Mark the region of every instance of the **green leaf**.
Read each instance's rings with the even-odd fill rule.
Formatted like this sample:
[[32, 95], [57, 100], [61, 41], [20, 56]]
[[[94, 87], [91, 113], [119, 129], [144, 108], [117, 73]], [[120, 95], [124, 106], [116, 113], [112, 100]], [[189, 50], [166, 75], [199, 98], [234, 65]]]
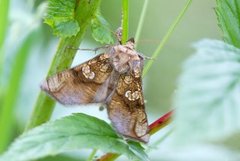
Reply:
[[46, 23], [53, 29], [55, 35], [62, 37], [69, 37], [74, 36], [80, 31], [80, 27], [77, 21], [76, 19], [75, 21], [75, 10], [76, 0], [67, 0], [69, 1], [61, 0], [49, 0], [49, 3], [47, 15], [45, 16], [44, 21]]
[[91, 24], [92, 35], [95, 40], [103, 44], [112, 44], [114, 41], [112, 37], [112, 33], [110, 27], [110, 26], [107, 21], [103, 18], [103, 16], [98, 13], [94, 19], [92, 19]]
[[39, 161], [87, 161], [85, 159], [81, 158], [77, 158], [72, 156], [71, 158], [71, 156], [63, 155], [58, 155], [54, 156], [50, 156], [36, 160]]
[[230, 45], [225, 44], [224, 42], [213, 40], [205, 40], [196, 44], [197, 52], [185, 63], [182, 74], [179, 81], [175, 101], [176, 112], [175, 121], [176, 128], [175, 131], [175, 135], [182, 143], [186, 142], [188, 143], [192, 141], [217, 141], [225, 138], [240, 130], [240, 50]]
[[129, 147], [130, 150], [133, 151], [134, 154], [143, 160], [148, 161], [149, 160], [147, 155], [145, 154], [147, 153], [143, 153], [144, 151], [144, 149], [139, 142], [132, 141], [128, 141]]
[[[78, 113], [55, 121], [44, 124], [31, 130], [27, 132], [21, 136], [12, 144], [7, 152], [0, 157], [0, 161], [15, 161], [32, 160], [40, 158], [51, 155], [55, 155], [64, 152], [73, 150], [77, 150], [81, 148], [89, 148], [100, 149], [106, 152], [110, 152], [124, 154], [131, 158], [135, 159], [140, 157], [136, 156], [136, 151], [131, 150], [128, 144], [116, 134], [114, 130], [105, 122], [94, 117], [83, 114]], [[144, 151], [139, 151], [139, 153], [144, 153]]]
[[235, 46], [236, 47], [240, 48], [240, 1], [238, 0], [216, 0], [217, 3], [216, 12], [218, 18], [218, 22], [223, 34], [224, 41]]

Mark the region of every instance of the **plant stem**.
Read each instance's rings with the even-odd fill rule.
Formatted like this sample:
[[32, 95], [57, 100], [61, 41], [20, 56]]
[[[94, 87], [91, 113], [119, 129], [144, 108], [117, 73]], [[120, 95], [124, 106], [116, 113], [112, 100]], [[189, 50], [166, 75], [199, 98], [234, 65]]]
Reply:
[[93, 161], [96, 153], [97, 153], [97, 149], [93, 149], [93, 150], [89, 156], [87, 160], [88, 161]]
[[144, 21], [146, 15], [146, 11], [148, 6], [149, 0], [145, 0], [143, 6], [139, 21], [137, 29], [135, 36], [135, 43], [136, 41], [135, 46], [136, 49], [140, 38], [140, 36], [141, 32], [143, 27]]
[[167, 113], [161, 117], [151, 124], [149, 126], [149, 134], [152, 135], [154, 134], [161, 129], [168, 125], [171, 121], [173, 113], [173, 111], [171, 111]]
[[98, 161], [113, 161], [119, 157], [120, 155], [121, 154], [112, 153], [108, 153], [104, 155], [100, 158], [98, 159], [96, 160]]
[[127, 0], [122, 0], [122, 44], [125, 44], [128, 38], [128, 31], [129, 23], [128, 25], [129, 19], [129, 1]]
[[36, 31], [31, 31], [26, 37], [21, 46], [16, 56], [8, 82], [6, 89], [6, 92], [4, 96], [2, 108], [1, 106], [0, 111], [0, 129], [1, 133], [0, 138], [0, 153], [4, 151], [9, 143], [13, 135], [12, 134], [12, 130], [14, 122], [14, 108], [16, 104], [18, 94], [19, 94], [21, 82], [23, 77], [23, 73], [25, 69], [30, 52], [30, 50], [35, 38], [37, 38]]
[[0, 3], [0, 25], [1, 23], [0, 28], [0, 47], [2, 47], [2, 45], [3, 45], [6, 33], [8, 24], [9, 20], [8, 22], [9, 8], [9, 2], [10, 4], [9, 0], [1, 0]]
[[[78, 47], [80, 44], [82, 40], [88, 26], [89, 26], [91, 19], [94, 18], [95, 13], [96, 15], [97, 10], [99, 7], [101, 0], [92, 0], [90, 4], [88, 0], [83, 0], [78, 2], [78, 6], [77, 6], [75, 14], [76, 14], [76, 19], [79, 23], [81, 29], [77, 35], [73, 37], [67, 38], [61, 38], [55, 55], [48, 73], [48, 76], [63, 70], [69, 68], [77, 51], [77, 50], [68, 49], [69, 45], [70, 46]], [[32, 115], [26, 128], [27, 130], [39, 125], [49, 120], [51, 116], [54, 109], [55, 103], [55, 102], [44, 93], [42, 92], [41, 91], [36, 102]], [[87, 6], [86, 4], [84, 5], [83, 3], [87, 3]]]
[[164, 46], [170, 37], [176, 27], [182, 19], [187, 10], [190, 5], [192, 1], [193, 0], [188, 0], [186, 4], [179, 14], [176, 19], [170, 27], [166, 34], [159, 45], [155, 51], [152, 56], [152, 59], [148, 61], [148, 62], [144, 68], [143, 72], [143, 76], [145, 76], [147, 72], [148, 72], [152, 65], [154, 60], [157, 58], [161, 51]]
[[[0, 0], [0, 25], [1, 23], [0, 28], [0, 76], [2, 73], [4, 61], [4, 55], [5, 53], [4, 48], [4, 44], [5, 36], [7, 32], [8, 21], [9, 9], [9, 2], [10, 4], [9, 0]], [[0, 84], [1, 86], [1, 81]]]

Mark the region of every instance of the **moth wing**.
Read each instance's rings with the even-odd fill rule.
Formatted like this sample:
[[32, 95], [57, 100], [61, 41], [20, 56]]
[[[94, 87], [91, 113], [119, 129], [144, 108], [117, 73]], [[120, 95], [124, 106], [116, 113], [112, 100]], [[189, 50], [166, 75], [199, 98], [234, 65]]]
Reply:
[[54, 98], [59, 102], [66, 105], [80, 104], [95, 103], [99, 103], [104, 102], [107, 96], [109, 77], [112, 71], [112, 68], [110, 63], [109, 54], [100, 54], [92, 59], [75, 67], [56, 74], [46, 79], [41, 85], [41, 89], [48, 93], [48, 94]]
[[119, 76], [119, 80], [117, 84], [115, 89], [111, 95], [111, 96], [112, 97], [107, 99], [107, 103], [108, 115], [113, 125], [119, 133], [127, 137], [138, 140], [144, 142], [148, 142], [149, 139], [148, 128], [147, 116], [145, 112], [144, 97], [143, 99], [142, 87], [141, 76], [137, 77], [135, 77], [131, 74], [123, 74]]

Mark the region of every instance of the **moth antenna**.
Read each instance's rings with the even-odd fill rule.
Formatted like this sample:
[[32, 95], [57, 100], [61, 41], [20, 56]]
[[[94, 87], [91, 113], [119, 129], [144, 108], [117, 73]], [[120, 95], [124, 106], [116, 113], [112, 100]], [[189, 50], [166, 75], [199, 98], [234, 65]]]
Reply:
[[141, 53], [138, 53], [139, 57], [140, 56], [145, 60], [156, 60], [156, 59], [145, 55]]
[[97, 51], [101, 49], [106, 49], [112, 46], [110, 45], [106, 45], [104, 46], [98, 47], [93, 49], [89, 49], [85, 48], [86, 49], [82, 48], [77, 48], [72, 46], [68, 46], [67, 49], [79, 50], [86, 51], [91, 51], [95, 52], [95, 55]]
[[156, 59], [151, 57], [145, 56], [144, 55], [144, 59], [149, 60], [156, 60]]

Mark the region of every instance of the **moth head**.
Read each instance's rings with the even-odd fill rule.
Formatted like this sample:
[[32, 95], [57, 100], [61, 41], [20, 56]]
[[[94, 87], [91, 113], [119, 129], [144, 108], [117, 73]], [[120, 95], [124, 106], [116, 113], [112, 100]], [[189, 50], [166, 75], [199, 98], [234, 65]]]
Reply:
[[133, 50], [135, 47], [135, 42], [134, 38], [130, 38], [126, 43], [125, 46], [129, 49]]

